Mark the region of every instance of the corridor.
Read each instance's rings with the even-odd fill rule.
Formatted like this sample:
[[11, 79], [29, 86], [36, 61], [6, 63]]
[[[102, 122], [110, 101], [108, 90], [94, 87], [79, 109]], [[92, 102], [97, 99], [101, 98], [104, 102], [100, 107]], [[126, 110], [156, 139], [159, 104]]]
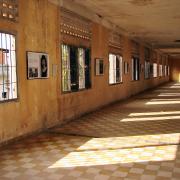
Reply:
[[99, 110], [67, 123], [62, 126], [56, 127], [38, 135], [30, 137], [1, 148], [0, 151], [0, 180], [6, 180], [10, 179], [19, 180], [43, 180], [47, 179], [52, 180], [94, 180], [126, 180], [130, 179], [155, 180], [176, 180], [180, 179], [180, 91], [180, 84], [176, 83], [169, 83], [155, 89], [142, 93], [127, 100], [110, 105]]

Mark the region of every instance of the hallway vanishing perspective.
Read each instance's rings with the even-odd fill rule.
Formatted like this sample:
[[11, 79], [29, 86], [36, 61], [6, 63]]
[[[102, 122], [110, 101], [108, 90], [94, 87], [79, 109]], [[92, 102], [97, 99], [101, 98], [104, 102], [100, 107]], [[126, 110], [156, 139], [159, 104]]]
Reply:
[[76, 179], [81, 180], [104, 180], [137, 179], [151, 180], [156, 179], [162, 180], [171, 179], [176, 180], [180, 179], [180, 111], [180, 84], [176, 83], [170, 83], [131, 98], [129, 100], [111, 105], [100, 110], [89, 114], [83, 117], [68, 123], [63, 126], [52, 129], [45, 133], [40, 134], [37, 136], [31, 137], [2, 148], [0, 151], [0, 179], [31, 180], [42, 179], [57, 180], [61, 179], [66, 180], [72, 180]]

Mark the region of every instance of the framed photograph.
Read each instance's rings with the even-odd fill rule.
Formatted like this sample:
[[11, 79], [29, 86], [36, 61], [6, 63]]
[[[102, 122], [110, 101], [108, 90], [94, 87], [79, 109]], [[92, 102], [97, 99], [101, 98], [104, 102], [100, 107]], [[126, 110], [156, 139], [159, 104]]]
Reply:
[[128, 74], [129, 72], [129, 63], [128, 62], [124, 62], [124, 74]]
[[28, 51], [27, 54], [27, 78], [30, 79], [31, 79], [48, 78], [49, 76], [49, 57], [47, 53], [32, 52]]
[[104, 62], [102, 58], [96, 58], [95, 61], [95, 73], [97, 76], [100, 75], [104, 75]]

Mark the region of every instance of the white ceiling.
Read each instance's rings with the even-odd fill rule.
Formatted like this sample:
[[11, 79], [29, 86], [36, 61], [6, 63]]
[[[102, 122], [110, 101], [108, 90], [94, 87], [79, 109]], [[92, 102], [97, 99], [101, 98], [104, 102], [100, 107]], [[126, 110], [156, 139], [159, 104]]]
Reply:
[[103, 19], [111, 22], [123, 29], [127, 32], [129, 36], [140, 39], [153, 45], [154, 47], [163, 49], [170, 53], [170, 49], [173, 49], [173, 53], [180, 53], [180, 43], [173, 42], [178, 39], [180, 40], [180, 0], [58, 0], [61, 2], [61, 6], [63, 5], [63, 1], [65, 2], [69, 1], [71, 5], [74, 3], [86, 8], [95, 13], [99, 15]]

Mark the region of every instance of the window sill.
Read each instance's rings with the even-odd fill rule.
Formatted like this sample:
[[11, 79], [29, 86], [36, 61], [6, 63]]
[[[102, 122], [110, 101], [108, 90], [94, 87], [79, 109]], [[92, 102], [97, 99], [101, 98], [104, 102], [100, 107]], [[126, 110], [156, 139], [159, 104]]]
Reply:
[[63, 95], [68, 94], [72, 94], [86, 91], [93, 89], [91, 88], [83, 88], [85, 89], [81, 89], [76, 91], [61, 91], [62, 96]]
[[131, 82], [139, 82], [141, 80], [131, 80]]
[[0, 101], [0, 104], [9, 103], [15, 103], [19, 102], [19, 98], [14, 98], [16, 99], [12, 99], [4, 100]]
[[109, 86], [113, 86], [123, 84], [123, 82], [119, 82], [117, 83], [109, 84]]

